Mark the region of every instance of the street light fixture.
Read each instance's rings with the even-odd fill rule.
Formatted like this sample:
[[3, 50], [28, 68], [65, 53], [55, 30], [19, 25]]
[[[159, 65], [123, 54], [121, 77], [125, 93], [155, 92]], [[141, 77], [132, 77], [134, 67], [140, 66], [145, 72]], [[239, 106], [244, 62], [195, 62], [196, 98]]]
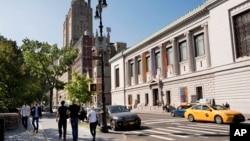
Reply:
[[[100, 129], [101, 132], [106, 133], [108, 132], [108, 130], [106, 118], [105, 102], [104, 83], [104, 48], [103, 46], [101, 53], [101, 64], [102, 80], [102, 111], [103, 109], [102, 116], [102, 121]], [[95, 19], [100, 19], [100, 25], [99, 23], [100, 32], [100, 36], [99, 40], [101, 44], [103, 40], [103, 36], [102, 34], [103, 30], [102, 19], [102, 8], [108, 7], [107, 6], [106, 0], [99, 0], [98, 3], [98, 5], [96, 7], [96, 12]]]

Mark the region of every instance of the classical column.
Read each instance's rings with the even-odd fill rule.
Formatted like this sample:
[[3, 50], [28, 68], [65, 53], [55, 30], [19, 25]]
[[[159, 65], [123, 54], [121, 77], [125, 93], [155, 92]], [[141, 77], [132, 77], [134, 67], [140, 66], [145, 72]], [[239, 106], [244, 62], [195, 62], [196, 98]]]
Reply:
[[179, 55], [178, 51], [179, 51], [177, 46], [176, 43], [176, 39], [174, 38], [170, 41], [172, 42], [173, 54], [173, 74], [175, 75], [179, 75]]
[[208, 23], [203, 24], [202, 26], [204, 29], [204, 43], [205, 47], [206, 61], [207, 68], [211, 67], [210, 49], [209, 42], [208, 27]]
[[191, 32], [189, 31], [185, 33], [186, 36], [187, 46], [188, 60], [189, 72], [193, 72], [194, 70], [194, 59], [193, 52], [192, 43]]

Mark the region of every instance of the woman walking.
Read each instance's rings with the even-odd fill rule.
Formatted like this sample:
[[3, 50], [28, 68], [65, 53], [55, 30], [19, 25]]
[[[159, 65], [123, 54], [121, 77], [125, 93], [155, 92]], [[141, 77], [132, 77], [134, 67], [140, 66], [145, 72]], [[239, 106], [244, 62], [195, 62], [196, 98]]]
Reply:
[[91, 106], [91, 109], [88, 115], [90, 130], [90, 132], [93, 138], [93, 141], [95, 141], [96, 131], [96, 127], [98, 123], [98, 115], [94, 109], [94, 106]]

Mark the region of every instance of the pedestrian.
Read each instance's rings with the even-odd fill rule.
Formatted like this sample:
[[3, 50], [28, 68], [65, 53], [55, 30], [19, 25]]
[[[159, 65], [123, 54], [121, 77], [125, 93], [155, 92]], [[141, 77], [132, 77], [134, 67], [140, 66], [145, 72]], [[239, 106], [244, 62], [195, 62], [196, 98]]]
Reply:
[[230, 106], [226, 101], [225, 106], [227, 109], [230, 109]]
[[166, 104], [166, 111], [169, 112], [170, 112], [170, 105], [168, 104]]
[[42, 112], [40, 104], [39, 106], [39, 102], [40, 101], [36, 100], [34, 105], [31, 109], [32, 121], [33, 129], [34, 127], [33, 132], [34, 132], [38, 133], [39, 125], [39, 118], [42, 118]]
[[77, 141], [78, 139], [78, 114], [81, 112], [80, 107], [80, 106], [76, 104], [76, 100], [74, 98], [72, 101], [72, 105], [69, 106], [68, 110], [69, 116], [70, 114], [70, 119], [72, 130], [73, 141]]
[[30, 107], [25, 100], [22, 106], [20, 114], [21, 114], [22, 120], [22, 124], [25, 129], [26, 131], [28, 127], [28, 118], [30, 115]]
[[58, 123], [59, 140], [60, 139], [62, 138], [62, 127], [63, 129], [63, 139], [66, 140], [67, 124], [68, 115], [67, 114], [68, 107], [66, 106], [65, 105], [65, 101], [61, 101], [61, 105], [58, 109], [58, 111], [56, 115], [56, 120]]
[[96, 127], [98, 123], [98, 115], [96, 111], [94, 110], [94, 106], [91, 106], [91, 109], [89, 113], [88, 114], [88, 120], [90, 128], [90, 132], [93, 138], [93, 141], [95, 141], [96, 133]]

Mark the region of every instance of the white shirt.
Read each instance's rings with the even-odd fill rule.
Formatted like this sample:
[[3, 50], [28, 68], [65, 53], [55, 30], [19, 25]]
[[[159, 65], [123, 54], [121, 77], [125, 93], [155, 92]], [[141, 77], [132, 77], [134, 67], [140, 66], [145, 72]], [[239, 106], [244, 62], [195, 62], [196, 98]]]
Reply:
[[28, 105], [23, 105], [21, 109], [21, 114], [23, 117], [30, 116], [30, 106]]
[[89, 121], [89, 123], [93, 123], [97, 121], [97, 115], [96, 111], [92, 110], [91, 110], [88, 115]]

